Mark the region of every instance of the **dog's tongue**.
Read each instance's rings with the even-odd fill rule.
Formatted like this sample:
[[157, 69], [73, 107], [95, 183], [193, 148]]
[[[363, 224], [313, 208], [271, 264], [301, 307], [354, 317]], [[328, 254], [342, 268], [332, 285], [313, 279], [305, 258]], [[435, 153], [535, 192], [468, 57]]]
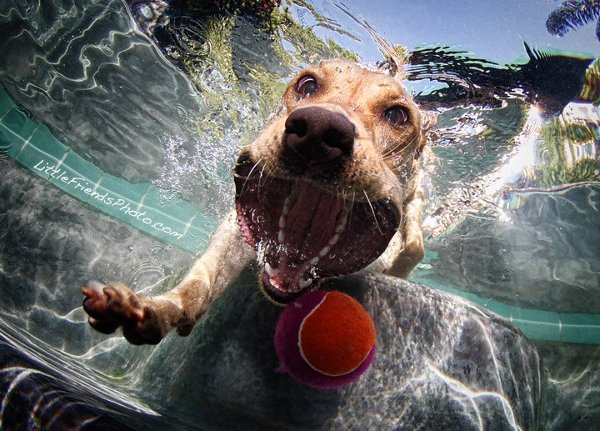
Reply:
[[[284, 252], [280, 258], [287, 260], [286, 256], [302, 262], [318, 256], [320, 251], [327, 245], [329, 240], [335, 233], [336, 223], [338, 216], [343, 209], [344, 203], [342, 199], [320, 190], [309, 183], [303, 182], [297, 185], [296, 198], [291, 204], [283, 228], [279, 225], [284, 234]], [[279, 261], [283, 264], [287, 262]]]
[[275, 284], [280, 289], [293, 291], [304, 287], [304, 283], [310, 286], [311, 276], [306, 272], [316, 265], [315, 261], [323, 258], [331, 247], [329, 241], [336, 233], [338, 218], [344, 207], [344, 201], [339, 197], [334, 196], [319, 189], [306, 182], [300, 182], [295, 185], [284, 207], [279, 225], [279, 247], [267, 254], [266, 261], [275, 271], [266, 278], [271, 284]]

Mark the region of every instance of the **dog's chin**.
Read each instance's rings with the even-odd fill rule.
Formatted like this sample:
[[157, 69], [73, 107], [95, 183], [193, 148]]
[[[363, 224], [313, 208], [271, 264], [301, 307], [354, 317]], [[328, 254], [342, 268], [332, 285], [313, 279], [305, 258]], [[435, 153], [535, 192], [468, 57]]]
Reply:
[[249, 157], [241, 157], [236, 167], [235, 174], [237, 216], [241, 233], [249, 244], [257, 250], [259, 263], [262, 267], [260, 278], [261, 289], [271, 301], [280, 304], [287, 304], [303, 293], [317, 288], [318, 279], [349, 274], [365, 267], [381, 255], [395, 233], [400, 222], [399, 210], [390, 200], [360, 201], [334, 194], [321, 187], [319, 183], [306, 178], [282, 178], [266, 175]]
[[317, 279], [312, 281], [310, 286], [306, 288], [289, 291], [285, 291], [273, 285], [270, 280], [270, 276], [263, 269], [259, 276], [259, 287], [261, 291], [268, 300], [273, 303], [280, 306], [284, 306], [290, 303], [302, 295], [303, 293], [317, 290], [323, 279]]

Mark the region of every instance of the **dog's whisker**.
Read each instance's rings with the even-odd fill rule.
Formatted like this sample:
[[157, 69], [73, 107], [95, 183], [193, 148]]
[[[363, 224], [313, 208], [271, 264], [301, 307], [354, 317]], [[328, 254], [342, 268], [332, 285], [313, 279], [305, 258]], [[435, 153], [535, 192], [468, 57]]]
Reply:
[[369, 198], [367, 193], [366, 190], [363, 189], [363, 194], [364, 192], [365, 197], [373, 215], [376, 226], [380, 233], [383, 235], [383, 232], [380, 227], [378, 222], [377, 217], [370, 199]]
[[[267, 187], [270, 181], [270, 179], [269, 175], [264, 175], [264, 172], [266, 167], [267, 166], [263, 165], [259, 173], [259, 177], [257, 185], [258, 189], [258, 195], [260, 198], [261, 187], [264, 188], [269, 188]], [[261, 180], [262, 182], [264, 179], [264, 181], [261, 185]]]
[[259, 174], [259, 178], [258, 183], [260, 188], [261, 182], [265, 176], [264, 177], [265, 166], [263, 165], [261, 169]]
[[407, 157], [405, 157], [401, 158], [403, 159], [401, 163], [394, 163], [391, 169], [394, 171], [398, 172], [403, 168], [411, 163], [414, 155], [414, 154]]
[[350, 199], [348, 199], [349, 193], [347, 189], [342, 188], [338, 188], [337, 191], [337, 196], [338, 196], [345, 202], [346, 202]]
[[391, 170], [396, 173], [400, 173], [401, 169], [408, 165], [410, 162], [409, 158], [407, 157], [408, 158], [404, 158], [400, 161], [393, 161], [392, 163]]
[[347, 221], [347, 225], [350, 225], [352, 218], [354, 207], [354, 206], [356, 199], [356, 192], [354, 191], [352, 191], [352, 196], [350, 200], [349, 198], [350, 206], [348, 213]]
[[396, 150], [400, 145], [404, 145], [404, 147], [401, 151], [405, 149], [410, 148], [413, 143], [419, 138], [419, 135], [415, 134], [410, 141], [406, 142], [402, 140], [400, 140], [396, 146], [387, 150], [383, 153], [383, 157], [387, 157], [388, 156]]
[[414, 148], [412, 151], [404, 154], [397, 153], [382, 160], [386, 161], [395, 160], [391, 167], [392, 171], [399, 172], [403, 168], [408, 165], [413, 161], [418, 150]]
[[407, 147], [384, 156], [381, 158], [385, 161], [392, 159], [399, 158], [406, 158], [410, 156], [414, 156], [417, 150], [418, 149], [414, 148]]
[[[262, 187], [266, 190], [272, 189], [270, 188], [272, 187], [271, 185], [275, 180], [275, 178], [271, 177], [268, 175], [266, 175], [264, 180], [262, 184]], [[259, 186], [260, 188], [260, 185]]]
[[396, 154], [393, 154], [399, 146], [404, 145], [404, 148], [400, 150], [400, 153], [406, 149], [410, 148], [413, 143], [418, 139], [418, 135], [415, 135], [410, 141], [405, 143], [403, 142], [398, 142], [398, 144], [392, 148], [389, 149], [385, 151], [382, 155], [382, 156], [384, 160], [387, 158], [391, 156], [396, 156]]
[[243, 184], [241, 189], [240, 194], [243, 194], [245, 190], [247, 184], [254, 171], [263, 159], [262, 158], [258, 160], [251, 169], [246, 178]]

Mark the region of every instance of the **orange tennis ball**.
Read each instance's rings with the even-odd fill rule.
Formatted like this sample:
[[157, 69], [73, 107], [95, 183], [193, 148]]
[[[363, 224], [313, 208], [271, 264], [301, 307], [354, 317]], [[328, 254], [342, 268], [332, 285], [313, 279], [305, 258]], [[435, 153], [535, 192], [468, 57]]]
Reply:
[[298, 380], [308, 385], [321, 388], [332, 388], [341, 386], [354, 380], [367, 370], [374, 358], [376, 338], [375, 326], [370, 316], [361, 304], [349, 295], [335, 291], [318, 291], [304, 294], [286, 307], [278, 322], [275, 338], [275, 346], [283, 369]]

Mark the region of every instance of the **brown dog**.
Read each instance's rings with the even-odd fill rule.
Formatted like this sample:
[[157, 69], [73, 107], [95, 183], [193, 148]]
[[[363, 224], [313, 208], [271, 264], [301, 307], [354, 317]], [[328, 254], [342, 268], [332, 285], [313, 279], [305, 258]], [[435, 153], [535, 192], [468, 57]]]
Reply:
[[241, 150], [234, 172], [236, 191], [236, 207], [221, 224], [204, 254], [177, 287], [161, 296], [147, 297], [137, 295], [121, 283], [109, 283], [106, 287], [94, 282], [83, 288], [84, 304], [91, 326], [104, 333], [112, 333], [121, 325], [125, 336], [132, 343], [157, 343], [174, 327], [180, 335], [188, 335], [194, 324], [214, 300], [253, 258], [257, 257], [261, 266], [260, 285], [266, 296], [276, 303], [286, 304], [304, 291], [317, 288], [319, 279], [353, 273], [371, 264], [371, 269], [405, 277], [423, 256], [422, 221], [423, 196], [419, 186], [417, 161], [424, 143], [420, 112], [397, 80], [383, 70], [370, 70], [357, 64], [341, 61], [327, 61], [314, 68], [305, 69], [289, 85], [283, 98], [283, 107], [254, 142]]

